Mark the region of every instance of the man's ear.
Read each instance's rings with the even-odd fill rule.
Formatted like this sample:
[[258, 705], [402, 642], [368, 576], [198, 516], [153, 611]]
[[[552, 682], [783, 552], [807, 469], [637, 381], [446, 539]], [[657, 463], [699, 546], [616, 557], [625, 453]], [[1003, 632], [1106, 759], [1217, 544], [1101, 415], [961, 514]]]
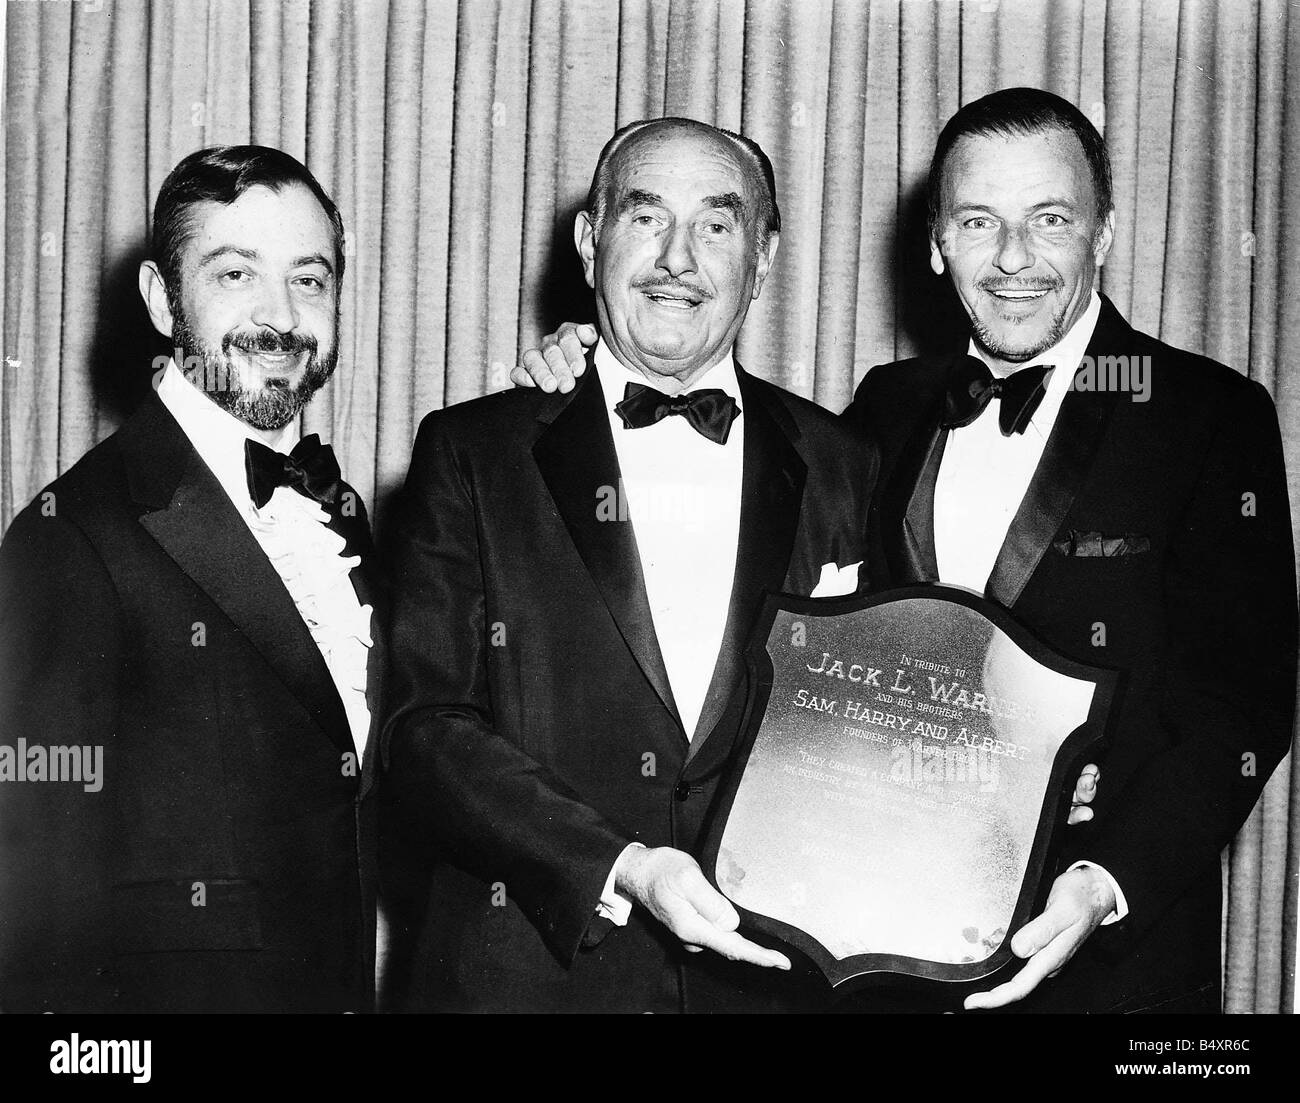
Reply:
[[596, 234], [594, 225], [588, 212], [582, 209], [575, 217], [574, 236], [575, 245], [582, 261], [586, 281], [589, 287], [595, 289], [595, 275], [594, 268], [595, 262]]
[[752, 298], [757, 299], [777, 254], [780, 237], [779, 233], [773, 232], [768, 237], [766, 244], [762, 247], [758, 251]]
[[930, 245], [930, 266], [935, 275], [943, 275], [945, 268], [945, 264], [940, 243], [932, 232], [929, 239]]
[[146, 260], [141, 263], [138, 275], [138, 287], [154, 327], [166, 337], [171, 337], [173, 328], [173, 316], [164, 280], [158, 267], [154, 261]]
[[1115, 213], [1113, 207], [1104, 218], [1096, 233], [1093, 246], [1095, 261], [1098, 267], [1103, 266], [1113, 244], [1115, 220]]

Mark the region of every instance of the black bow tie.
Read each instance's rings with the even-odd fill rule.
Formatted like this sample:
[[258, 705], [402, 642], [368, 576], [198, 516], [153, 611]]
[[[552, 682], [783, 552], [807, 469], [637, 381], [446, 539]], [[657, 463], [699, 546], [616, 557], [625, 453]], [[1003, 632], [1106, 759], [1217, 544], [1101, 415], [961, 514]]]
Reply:
[[322, 445], [317, 434], [310, 434], [302, 439], [288, 455], [278, 452], [255, 440], [247, 439], [245, 443], [245, 465], [250, 496], [259, 509], [269, 501], [278, 486], [288, 486], [324, 505], [331, 505], [338, 495], [341, 472], [331, 445]]
[[977, 419], [994, 396], [1000, 398], [999, 426], [1003, 436], [1023, 432], [1046, 393], [1046, 379], [1053, 369], [1053, 365], [1036, 365], [1019, 370], [1004, 378], [995, 378], [982, 359], [968, 355], [954, 363], [950, 370], [945, 398], [942, 427], [948, 429], [967, 426]]
[[644, 428], [672, 415], [681, 415], [701, 435], [720, 445], [726, 443], [732, 425], [740, 410], [735, 400], [722, 389], [706, 389], [670, 396], [650, 387], [631, 382], [626, 385], [624, 398], [613, 407], [628, 429]]

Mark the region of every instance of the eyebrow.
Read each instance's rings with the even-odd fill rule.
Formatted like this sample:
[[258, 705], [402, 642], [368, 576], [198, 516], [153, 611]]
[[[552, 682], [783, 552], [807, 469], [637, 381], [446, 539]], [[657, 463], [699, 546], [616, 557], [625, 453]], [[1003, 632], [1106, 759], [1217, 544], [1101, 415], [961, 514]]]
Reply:
[[718, 195], [709, 196], [704, 199], [702, 205], [710, 209], [723, 210], [728, 211], [740, 220], [745, 214], [745, 206], [743, 200], [739, 194], [734, 192], [729, 192]]
[[219, 257], [229, 254], [234, 254], [248, 260], [253, 261], [260, 259], [260, 254], [256, 251], [230, 245], [221, 245], [204, 254], [199, 261], [199, 267], [203, 267]]
[[1034, 205], [1030, 209], [1036, 211], [1049, 207], [1056, 206], [1074, 209], [1078, 204], [1072, 199], [1065, 197], [1050, 197]]
[[[198, 262], [201, 268], [221, 257], [231, 254], [238, 256], [250, 261], [257, 261], [262, 258], [258, 251], [231, 245], [223, 245], [215, 248], [203, 255]], [[332, 275], [334, 270], [333, 266], [327, 258], [318, 253], [298, 257], [291, 261], [290, 268], [296, 268], [313, 265], [323, 266]]]
[[[743, 218], [745, 214], [745, 207], [743, 199], [738, 193], [730, 192], [716, 195], [706, 196], [699, 205], [707, 209], [728, 211], [738, 218]], [[616, 214], [620, 216], [633, 208], [640, 206], [664, 206], [664, 201], [660, 195], [640, 189], [632, 189], [621, 196], [617, 206]]]
[[640, 189], [631, 189], [620, 197], [617, 206], [616, 215], [621, 216], [631, 209], [638, 206], [663, 206], [663, 201], [660, 195]]
[[[1032, 212], [1055, 206], [1076, 209], [1078, 205], [1074, 200], [1063, 197], [1050, 197], [1032, 205], [1029, 209]], [[997, 213], [992, 207], [976, 202], [964, 202], [959, 200], [952, 205], [952, 211], [981, 211], [993, 214]]]
[[307, 255], [296, 258], [291, 262], [290, 267], [296, 268], [313, 265], [318, 265], [324, 267], [328, 272], [333, 273], [333, 266], [327, 258], [320, 254]]

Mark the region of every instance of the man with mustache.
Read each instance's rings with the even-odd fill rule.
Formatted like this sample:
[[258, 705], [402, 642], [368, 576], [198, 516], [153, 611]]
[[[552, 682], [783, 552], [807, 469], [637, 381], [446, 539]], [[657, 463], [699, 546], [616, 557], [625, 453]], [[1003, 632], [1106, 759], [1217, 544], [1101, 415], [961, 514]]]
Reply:
[[[378, 689], [371, 546], [365, 508], [317, 437], [298, 438], [297, 417], [336, 367], [343, 228], [336, 206], [304, 166], [283, 152], [258, 145], [204, 149], [183, 159], [162, 183], [154, 213], [151, 258], [140, 265], [139, 288], [153, 323], [178, 351], [155, 378], [155, 390], [121, 428], [45, 489], [14, 521], [0, 549], [0, 1002], [6, 1010], [349, 1011], [373, 1005], [374, 880], [369, 733]], [[54, 776], [55, 761], [96, 765], [96, 778]]]
[[[866, 377], [845, 417], [881, 449], [881, 476], [868, 519], [872, 585], [896, 586], [935, 581], [966, 587], [999, 604], [1056, 650], [1080, 662], [1122, 669], [1126, 682], [1092, 822], [1069, 837], [1070, 867], [1055, 881], [1046, 910], [1015, 935], [1011, 948], [1028, 963], [1008, 981], [967, 999], [968, 1008], [1108, 1012], [1217, 1012], [1220, 1008], [1220, 853], [1238, 831], [1291, 740], [1297, 659], [1296, 590], [1286, 480], [1276, 412], [1264, 388], [1223, 366], [1134, 331], [1095, 286], [1114, 234], [1110, 165], [1102, 137], [1077, 108], [1049, 92], [1023, 88], [999, 91], [962, 107], [941, 132], [929, 175], [930, 251], [935, 274], [947, 273], [971, 322], [970, 335], [944, 354], [875, 367]], [[527, 360], [539, 382], [548, 374], [535, 354]]]
[[873, 457], [832, 415], [743, 371], [732, 357], [733, 340], [776, 255], [780, 224], [770, 163], [754, 142], [688, 119], [630, 123], [604, 148], [574, 237], [601, 319], [592, 372], [570, 396], [515, 390], [430, 413], [421, 424], [395, 529], [391, 712], [385, 731], [384, 818], [394, 829], [389, 856], [410, 874], [393, 928], [394, 1004], [407, 1009], [534, 1011], [672, 1011], [790, 1007], [803, 995], [783, 956], [739, 936], [735, 908], [709, 885], [692, 855], [738, 729], [748, 686], [741, 649], [766, 587], [808, 594], [825, 576], [841, 594], [856, 589]]

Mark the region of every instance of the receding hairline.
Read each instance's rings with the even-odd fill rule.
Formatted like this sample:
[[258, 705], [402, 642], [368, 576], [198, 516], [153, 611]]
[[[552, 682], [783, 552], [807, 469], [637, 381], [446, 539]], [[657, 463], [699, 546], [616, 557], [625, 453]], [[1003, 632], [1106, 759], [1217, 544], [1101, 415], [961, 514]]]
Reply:
[[725, 150], [758, 199], [763, 186], [761, 176], [752, 162], [752, 156], [744, 146], [722, 131], [696, 120], [676, 119], [649, 120], [645, 125], [630, 131], [607, 158], [611, 185], [623, 161], [637, 146], [656, 139], [660, 140], [694, 134], [708, 139], [716, 146]]
[[585, 209], [598, 230], [607, 212], [608, 201], [616, 198], [612, 193], [623, 154], [636, 142], [670, 138], [675, 134], [697, 134], [706, 136], [728, 153], [751, 193], [760, 245], [781, 229], [780, 209], [777, 203], [775, 181], [770, 162], [760, 146], [751, 139], [698, 120], [680, 117], [641, 120], [628, 124], [613, 136], [601, 151], [588, 195]]
[[675, 131], [702, 135], [713, 140], [734, 153], [747, 153], [741, 144], [721, 129], [698, 120], [675, 117], [645, 120], [640, 123], [630, 126], [610, 156], [611, 161], [633, 143], [646, 140], [659, 134], [670, 134]]

